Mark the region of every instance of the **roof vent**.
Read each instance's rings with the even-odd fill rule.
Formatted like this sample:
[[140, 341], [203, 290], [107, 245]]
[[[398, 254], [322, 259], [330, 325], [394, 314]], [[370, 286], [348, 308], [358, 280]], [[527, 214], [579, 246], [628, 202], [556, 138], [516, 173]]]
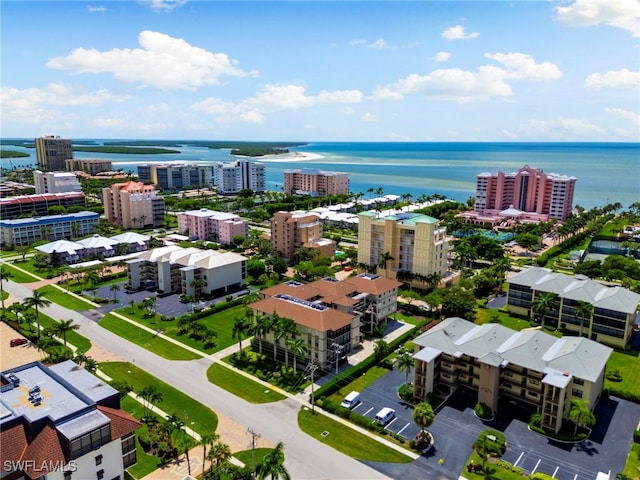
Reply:
[[569, 376], [570, 374], [568, 371], [564, 371], [563, 374], [563, 376]]

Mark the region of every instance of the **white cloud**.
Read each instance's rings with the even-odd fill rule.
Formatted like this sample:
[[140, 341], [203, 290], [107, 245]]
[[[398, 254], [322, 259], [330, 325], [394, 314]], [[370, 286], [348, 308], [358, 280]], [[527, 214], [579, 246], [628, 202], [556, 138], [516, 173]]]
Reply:
[[568, 118], [560, 118], [551, 120], [531, 120], [521, 127], [521, 130], [526, 132], [529, 137], [541, 136], [548, 138], [557, 138], [588, 137], [596, 135], [600, 135], [604, 133], [604, 129], [582, 119]]
[[488, 100], [493, 97], [507, 97], [512, 95], [512, 89], [507, 80], [511, 79], [526, 80], [549, 80], [561, 77], [561, 72], [555, 65], [547, 62], [539, 64], [529, 55], [518, 53], [512, 53], [506, 54], [499, 53], [495, 54], [485, 54], [485, 57], [495, 60], [503, 64], [505, 68], [501, 68], [494, 65], [482, 65], [474, 72], [456, 68], [435, 70], [425, 75], [412, 74], [392, 84], [376, 87], [372, 95], [374, 100], [401, 100], [406, 95], [420, 95], [430, 98], [445, 100], [452, 100], [462, 103], [483, 100]]
[[376, 41], [368, 45], [369, 48], [384, 49], [389, 47], [383, 38], [378, 38]]
[[120, 128], [126, 126], [127, 124], [123, 118], [119, 117], [120, 118], [96, 118], [93, 120], [93, 124], [98, 127], [102, 129], [109, 129]]
[[615, 88], [633, 88], [638, 89], [640, 86], [640, 72], [633, 72], [626, 69], [622, 69], [617, 71], [609, 71], [604, 74], [596, 73], [589, 75], [585, 80], [585, 87], [591, 89], [596, 89], [604, 87]]
[[565, 7], [556, 7], [555, 10], [558, 19], [563, 23], [570, 26], [583, 27], [593, 26], [602, 24], [607, 25], [625, 30], [632, 34], [635, 38], [640, 38], [640, 7], [637, 0], [577, 0], [572, 4]]
[[187, 3], [187, 0], [139, 0], [144, 4], [149, 5], [153, 10], [158, 11], [163, 11], [168, 12]]
[[376, 115], [369, 112], [366, 113], [365, 113], [360, 117], [360, 121], [369, 123], [378, 121]]
[[349, 106], [346, 106], [342, 108], [341, 107], [340, 111], [342, 114], [347, 115], [351, 115], [355, 112], [354, 111], [353, 107]]
[[640, 124], [640, 115], [639, 113], [619, 108], [605, 108], [605, 112], [613, 115], [623, 119], [631, 120], [632, 122]]
[[456, 25], [445, 30], [442, 34], [442, 38], [450, 40], [468, 40], [477, 38], [480, 34], [477, 32], [466, 34], [462, 25]]
[[520, 79], [525, 78], [529, 80], [550, 80], [562, 77], [562, 73], [556, 65], [549, 62], [537, 63], [530, 55], [521, 53], [498, 53], [494, 54], [485, 54], [485, 57], [492, 59], [502, 64], [506, 67], [508, 74], [508, 78], [515, 78]]
[[103, 13], [107, 11], [107, 8], [103, 6], [87, 6], [87, 10], [91, 13]]
[[145, 85], [151, 85], [163, 90], [178, 89], [192, 90], [203, 85], [220, 85], [219, 77], [224, 76], [244, 77], [258, 75], [255, 71], [247, 72], [236, 67], [237, 61], [229, 59], [227, 55], [222, 53], [212, 53], [202, 48], [193, 46], [182, 39], [174, 38], [162, 33], [150, 31], [144, 31], [139, 34], [138, 40], [142, 48], [128, 49], [114, 49], [103, 52], [93, 49], [78, 48], [65, 57], [54, 57], [47, 62], [48, 67], [61, 70], [71, 70], [73, 74], [88, 73], [112, 73], [116, 79], [128, 82], [139, 82]]
[[53, 83], [48, 85], [45, 89], [33, 88], [21, 90], [13, 87], [2, 87], [1, 94], [1, 102], [5, 115], [8, 115], [8, 110], [13, 108], [29, 110], [40, 107], [54, 106], [75, 107], [91, 106], [93, 107], [112, 102], [120, 103], [128, 100], [130, 96], [124, 95], [116, 95], [111, 93], [107, 90], [103, 89], [92, 92], [86, 92], [58, 83]]
[[317, 96], [307, 95], [305, 88], [299, 85], [287, 84], [285, 85], [267, 85], [254, 96], [246, 99], [236, 104], [224, 101], [218, 98], [209, 98], [191, 105], [191, 110], [203, 112], [215, 116], [217, 120], [225, 123], [232, 122], [261, 123], [265, 120], [266, 114], [286, 110], [296, 110], [304, 108], [308, 108], [321, 103], [340, 103], [345, 104], [358, 103], [362, 102], [362, 93], [357, 90], [331, 91], [322, 90]]
[[349, 42], [349, 44], [350, 46], [354, 46], [367, 43], [365, 39], [355, 39]]
[[169, 111], [169, 107], [168, 104], [164, 102], [156, 105], [153, 104], [148, 106], [147, 109], [150, 112], [164, 112]]
[[442, 51], [441, 52], [437, 52], [434, 56], [434, 60], [437, 62], [444, 62], [448, 61], [451, 57], [451, 53]]

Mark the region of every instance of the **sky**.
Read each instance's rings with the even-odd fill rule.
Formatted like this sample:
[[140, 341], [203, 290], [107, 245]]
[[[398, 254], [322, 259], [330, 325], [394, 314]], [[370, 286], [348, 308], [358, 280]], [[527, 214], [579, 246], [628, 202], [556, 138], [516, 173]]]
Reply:
[[640, 136], [640, 0], [488, 1], [283, 1], [193, 1], [189, 0], [109, 1], [0, 1], [1, 59], [0, 137], [7, 138], [32, 138], [43, 135], [58, 135], [67, 138], [246, 140], [250, 141], [581, 141], [639, 142]]

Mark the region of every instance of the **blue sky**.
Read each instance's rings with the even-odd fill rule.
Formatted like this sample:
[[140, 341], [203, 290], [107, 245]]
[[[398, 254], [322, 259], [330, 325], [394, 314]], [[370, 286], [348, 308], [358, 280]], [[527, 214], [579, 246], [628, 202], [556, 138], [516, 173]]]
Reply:
[[2, 52], [1, 137], [34, 137], [51, 133], [72, 138], [111, 138], [342, 141], [636, 141], [640, 139], [640, 0], [378, 2], [246, 1], [5, 1], [0, 2]]

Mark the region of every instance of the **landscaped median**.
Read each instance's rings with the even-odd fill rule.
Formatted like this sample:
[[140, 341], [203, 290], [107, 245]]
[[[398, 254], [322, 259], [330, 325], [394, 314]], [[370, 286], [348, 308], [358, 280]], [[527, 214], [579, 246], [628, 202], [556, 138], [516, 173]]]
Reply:
[[282, 400], [286, 397], [280, 393], [233, 370], [229, 367], [215, 363], [207, 369], [207, 377], [210, 382], [251, 403], [267, 403]]
[[68, 291], [57, 287], [53, 285], [47, 285], [40, 288], [37, 291], [53, 302], [66, 308], [72, 310], [80, 311], [83, 310], [89, 310], [95, 308], [96, 304], [88, 302], [79, 296]]

